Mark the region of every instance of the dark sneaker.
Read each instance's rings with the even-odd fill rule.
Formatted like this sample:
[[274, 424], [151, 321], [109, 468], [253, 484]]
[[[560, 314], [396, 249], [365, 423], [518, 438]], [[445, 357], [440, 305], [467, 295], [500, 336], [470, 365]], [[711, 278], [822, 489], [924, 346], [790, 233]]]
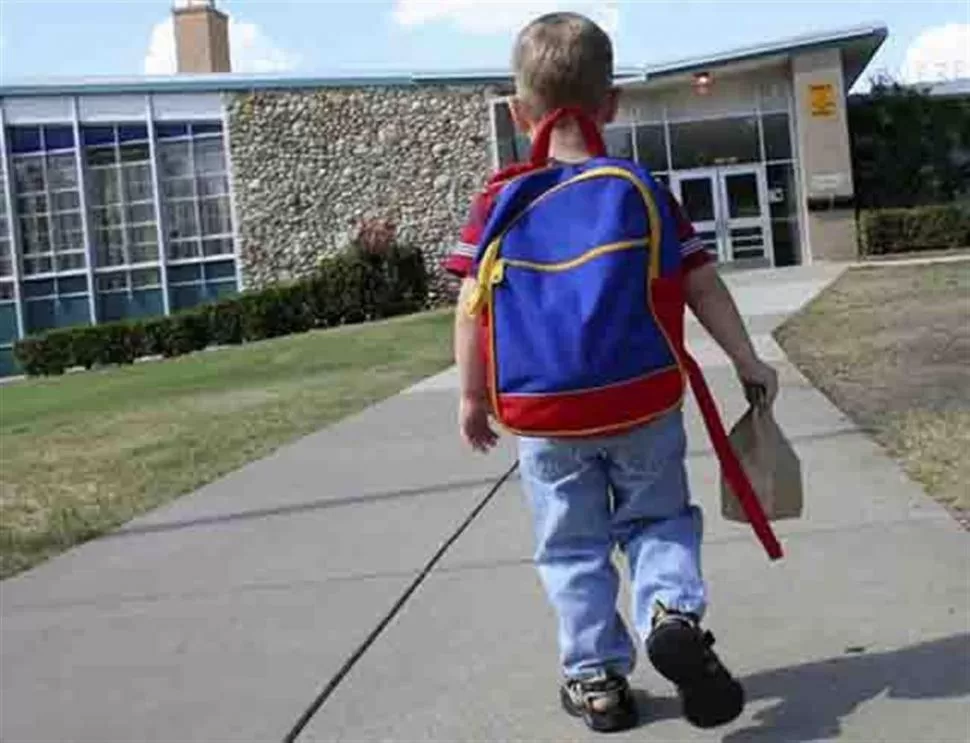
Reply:
[[710, 632], [702, 631], [693, 616], [660, 610], [655, 618], [653, 628], [646, 644], [648, 656], [658, 672], [677, 686], [685, 718], [692, 724], [701, 728], [712, 728], [731, 722], [741, 714], [746, 699], [743, 688], [724, 666], [712, 649], [714, 638]]
[[590, 678], [567, 680], [560, 689], [560, 697], [563, 708], [572, 716], [581, 717], [589, 728], [597, 732], [613, 732], [627, 730], [638, 725], [638, 714], [635, 701], [625, 678], [610, 671]]

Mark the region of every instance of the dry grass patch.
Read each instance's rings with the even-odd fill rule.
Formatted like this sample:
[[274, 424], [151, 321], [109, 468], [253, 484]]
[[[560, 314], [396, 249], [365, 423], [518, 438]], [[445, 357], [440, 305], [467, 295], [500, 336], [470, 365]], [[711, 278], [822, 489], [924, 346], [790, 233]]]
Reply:
[[970, 513], [970, 298], [970, 262], [929, 265], [868, 267], [852, 270], [778, 331], [777, 338], [794, 363], [846, 413], [872, 434], [930, 494], [949, 507], [965, 524]]

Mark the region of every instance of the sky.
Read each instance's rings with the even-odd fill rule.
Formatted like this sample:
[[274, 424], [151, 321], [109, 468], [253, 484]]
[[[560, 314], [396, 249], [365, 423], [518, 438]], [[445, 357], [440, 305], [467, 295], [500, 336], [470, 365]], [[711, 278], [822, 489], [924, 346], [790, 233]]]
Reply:
[[[528, 18], [555, 9], [572, 9], [589, 15], [613, 35], [618, 65], [644, 65], [717, 52], [808, 33], [877, 22], [888, 26], [890, 36], [856, 88], [864, 87], [868, 75], [882, 70], [905, 82], [970, 77], [970, 0], [583, 0], [221, 0], [216, 5], [231, 15], [231, 40], [234, 71], [328, 75], [507, 68], [512, 36]], [[0, 0], [0, 82], [57, 77], [174, 73], [174, 46], [170, 18], [171, 0]]]

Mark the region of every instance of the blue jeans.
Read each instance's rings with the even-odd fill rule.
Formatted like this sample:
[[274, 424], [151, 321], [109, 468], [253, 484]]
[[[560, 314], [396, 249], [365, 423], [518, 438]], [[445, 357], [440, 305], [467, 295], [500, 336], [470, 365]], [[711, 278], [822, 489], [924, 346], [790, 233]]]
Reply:
[[701, 510], [690, 503], [685, 465], [686, 439], [681, 411], [673, 412], [650, 424], [618, 436], [572, 440], [522, 437], [518, 442], [522, 482], [531, 507], [536, 546], [535, 561], [546, 593], [558, 617], [560, 657], [563, 673], [569, 678], [582, 678], [609, 669], [628, 676], [635, 664], [637, 649], [617, 609], [619, 575], [611, 558], [615, 546], [622, 550], [629, 566], [632, 586], [632, 616], [640, 640], [649, 635], [655, 601], [669, 609], [703, 615], [706, 605], [706, 592], [700, 569]]

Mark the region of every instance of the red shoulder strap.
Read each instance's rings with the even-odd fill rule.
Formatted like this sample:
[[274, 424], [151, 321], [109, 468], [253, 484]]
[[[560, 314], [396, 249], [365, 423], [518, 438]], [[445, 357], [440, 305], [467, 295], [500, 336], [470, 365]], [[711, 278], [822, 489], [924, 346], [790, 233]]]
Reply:
[[541, 120], [536, 129], [531, 151], [531, 163], [533, 167], [544, 167], [548, 160], [552, 133], [556, 125], [565, 118], [572, 118], [576, 120], [582, 134], [588, 153], [593, 157], [601, 157], [606, 155], [606, 147], [599, 129], [591, 117], [584, 111], [577, 107], [565, 107], [551, 111]]

